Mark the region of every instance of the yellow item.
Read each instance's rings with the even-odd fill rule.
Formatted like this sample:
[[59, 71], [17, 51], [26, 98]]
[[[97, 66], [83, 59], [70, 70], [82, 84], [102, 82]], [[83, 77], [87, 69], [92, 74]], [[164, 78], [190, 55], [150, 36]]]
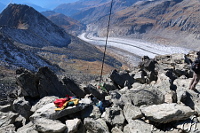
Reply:
[[79, 103], [79, 99], [72, 99], [70, 100], [65, 102], [61, 108], [56, 108], [55, 111], [58, 111], [63, 110], [66, 106], [67, 108], [67, 106], [69, 102], [73, 102], [75, 106], [76, 105]]

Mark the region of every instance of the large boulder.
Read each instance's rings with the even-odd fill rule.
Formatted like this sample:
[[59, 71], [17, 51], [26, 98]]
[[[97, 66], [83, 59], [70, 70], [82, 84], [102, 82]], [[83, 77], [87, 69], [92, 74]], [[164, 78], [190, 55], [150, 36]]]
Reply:
[[17, 75], [17, 83], [20, 87], [21, 91], [21, 95], [24, 96], [32, 98], [41, 98], [47, 96], [53, 96], [64, 97], [67, 95], [74, 96], [74, 94], [64, 85], [63, 84], [53, 72], [47, 67], [41, 67], [36, 74], [33, 73], [27, 70], [25, 70], [21, 72]]
[[143, 117], [142, 112], [141, 113], [140, 108], [129, 103], [125, 104], [125, 105], [123, 109], [123, 113], [125, 117], [129, 124], [132, 120], [138, 119]]
[[29, 123], [22, 127], [17, 129], [17, 133], [39, 133], [35, 128], [32, 122], [29, 122]]
[[64, 110], [56, 111], [55, 108], [56, 110], [56, 105], [55, 107], [54, 103], [50, 103], [48, 104], [47, 104], [40, 108], [41, 109], [36, 110], [34, 114], [30, 116], [30, 120], [32, 121], [36, 121], [35, 120], [42, 117], [54, 120], [58, 119], [71, 114], [78, 112], [84, 109], [89, 105], [87, 104], [83, 104], [85, 103], [79, 104], [76, 106], [70, 106], [66, 108], [62, 109]]
[[110, 75], [110, 79], [112, 80], [114, 84], [122, 88], [126, 86], [124, 85], [127, 84], [128, 81], [128, 84], [132, 85], [134, 81], [133, 77], [130, 76], [128, 72], [124, 71], [122, 71], [118, 72], [117, 70], [113, 70]]
[[86, 87], [88, 88], [85, 88], [89, 94], [91, 94], [99, 100], [103, 100], [104, 99], [104, 95], [96, 88], [98, 87], [96, 87], [91, 84], [90, 84]]
[[121, 108], [115, 106], [114, 108], [114, 106], [111, 108], [106, 108], [104, 115], [105, 116], [101, 116], [106, 120], [106, 122], [113, 126], [117, 125], [118, 126], [123, 126], [125, 122], [125, 118], [123, 112]]
[[24, 99], [24, 97], [18, 97], [15, 101], [14, 99], [13, 106], [13, 110], [15, 111], [27, 119], [28, 117], [29, 119], [29, 116], [33, 113], [29, 110], [31, 110], [31, 106], [29, 102]]
[[85, 128], [84, 130], [83, 125], [81, 121], [82, 120], [75, 118], [77, 119], [68, 120], [65, 122], [67, 127], [66, 131], [64, 132], [67, 133], [85, 133]]
[[63, 78], [62, 79], [63, 83], [67, 86], [67, 90], [68, 88], [76, 97], [81, 98], [82, 98], [86, 95], [84, 91], [81, 89], [80, 88], [74, 81], [66, 77], [65, 77]]
[[36, 103], [36, 104], [31, 107], [31, 112], [35, 112], [37, 110], [41, 108], [45, 105], [50, 104], [48, 103], [52, 103], [57, 99], [59, 98], [55, 96], [46, 96], [42, 98]]
[[57, 120], [52, 120], [44, 118], [39, 118], [35, 120], [34, 123], [35, 129], [40, 132], [45, 133], [60, 133], [64, 132], [67, 127], [66, 126], [66, 125]]
[[0, 126], [0, 133], [16, 133], [14, 124], [10, 124], [6, 126]]
[[27, 70], [25, 70], [17, 74], [16, 81], [18, 85], [21, 89], [21, 95], [23, 96], [27, 96], [35, 98], [35, 97], [39, 97], [39, 94], [37, 86], [38, 79], [37, 79], [36, 75], [31, 72]]
[[40, 68], [36, 75], [38, 79], [39, 83], [38, 81], [38, 91], [40, 95], [41, 98], [47, 96], [52, 96], [65, 97], [66, 95], [73, 96], [75, 95], [68, 89], [67, 88], [65, 85], [63, 85], [61, 81], [59, 81], [58, 77], [47, 67], [43, 67], [41, 68]]
[[184, 120], [189, 118], [190, 116], [195, 114], [195, 111], [188, 107], [189, 106], [180, 105], [175, 103], [169, 104], [164, 103], [164, 104], [157, 105], [153, 105], [145, 107], [141, 107], [141, 111], [145, 116], [148, 120], [155, 122], [162, 123], [167, 123], [175, 121]]
[[131, 103], [136, 106], [147, 105], [160, 104], [164, 102], [164, 96], [159, 90], [151, 89], [153, 90], [142, 89], [140, 90], [133, 90], [127, 91], [127, 93], [121, 96], [121, 100], [125, 103]]
[[93, 105], [89, 106], [83, 110], [81, 112], [81, 118], [88, 118], [86, 117], [91, 118], [97, 119], [101, 117], [101, 112], [99, 108], [99, 107], [96, 106], [96, 105]]
[[154, 127], [153, 126], [153, 125], [143, 122], [145, 121], [137, 120], [132, 120], [131, 122], [124, 127], [124, 129], [123, 133], [152, 133], [150, 132], [157, 133], [164, 133], [164, 131], [162, 131]]
[[[34, 121], [39, 118], [43, 117], [48, 118], [50, 118], [51, 115], [55, 113], [56, 111], [55, 112], [56, 106], [55, 107], [54, 103], [50, 103], [48, 104], [47, 104], [35, 111], [33, 115], [30, 116], [30, 120], [33, 121]], [[51, 118], [52, 119], [57, 119], [55, 118]]]
[[151, 59], [147, 56], [145, 56], [142, 58], [142, 62], [139, 63], [139, 67], [142, 69], [146, 70], [150, 72], [151, 70], [151, 72], [154, 71], [155, 71], [157, 62], [153, 59]]
[[17, 118], [17, 114], [10, 111], [5, 113], [1, 112], [0, 113], [0, 119], [1, 117], [0, 123], [0, 127], [8, 126], [9, 124], [13, 124], [16, 118]]
[[162, 129], [156, 127], [156, 126], [153, 125], [145, 122], [141, 120], [134, 120], [132, 121], [124, 127], [123, 133], [182, 133], [182, 130], [176, 129], [172, 127], [165, 127], [163, 131]]
[[85, 118], [84, 121], [84, 125], [86, 128], [88, 133], [109, 133], [109, 129], [105, 121], [101, 119], [93, 120], [95, 119], [89, 118]]

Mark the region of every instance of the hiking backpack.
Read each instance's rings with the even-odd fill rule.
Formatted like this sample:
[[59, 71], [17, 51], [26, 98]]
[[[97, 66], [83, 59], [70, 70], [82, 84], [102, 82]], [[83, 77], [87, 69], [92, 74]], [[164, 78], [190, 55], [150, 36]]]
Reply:
[[192, 70], [196, 73], [200, 73], [200, 59], [196, 59], [192, 64], [191, 66]]

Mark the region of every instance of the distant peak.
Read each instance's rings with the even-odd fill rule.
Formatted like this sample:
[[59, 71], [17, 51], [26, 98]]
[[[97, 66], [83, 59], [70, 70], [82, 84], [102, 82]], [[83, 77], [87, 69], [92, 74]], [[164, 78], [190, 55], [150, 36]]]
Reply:
[[26, 29], [34, 22], [33, 19], [34, 16], [40, 16], [42, 15], [33, 8], [27, 5], [19, 4], [9, 4], [3, 11], [0, 15], [0, 26], [8, 26], [13, 28], [22, 29]]

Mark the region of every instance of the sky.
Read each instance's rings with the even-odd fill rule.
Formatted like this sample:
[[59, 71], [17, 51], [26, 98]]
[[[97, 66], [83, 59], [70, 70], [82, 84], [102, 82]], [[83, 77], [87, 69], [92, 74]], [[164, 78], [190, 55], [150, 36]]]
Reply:
[[57, 6], [64, 3], [69, 3], [74, 2], [79, 0], [0, 0], [0, 3], [4, 3], [2, 4], [7, 5], [10, 3], [25, 4], [33, 4], [39, 6], [43, 8], [49, 9], [53, 9]]

